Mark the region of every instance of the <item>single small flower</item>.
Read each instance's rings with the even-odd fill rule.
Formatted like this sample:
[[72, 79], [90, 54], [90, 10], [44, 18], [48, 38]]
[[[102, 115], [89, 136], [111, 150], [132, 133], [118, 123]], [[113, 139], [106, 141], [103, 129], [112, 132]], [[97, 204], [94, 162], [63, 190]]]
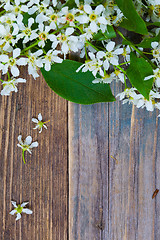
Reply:
[[20, 219], [21, 218], [21, 214], [22, 212], [28, 214], [32, 214], [33, 213], [32, 210], [28, 209], [29, 208], [24, 208], [28, 203], [29, 202], [24, 202], [20, 205], [19, 203], [17, 207], [17, 205], [15, 201], [11, 201], [12, 205], [16, 208], [9, 213], [9, 214], [14, 215], [16, 213], [17, 214], [16, 221]]
[[32, 143], [31, 145], [32, 139], [32, 137], [31, 136], [27, 136], [24, 142], [22, 140], [22, 135], [19, 135], [18, 138], [19, 143], [16, 145], [21, 148], [22, 148], [22, 152], [23, 162], [26, 163], [25, 160], [24, 156], [24, 152], [27, 151], [31, 154], [33, 152], [31, 152], [33, 147], [38, 147], [38, 143], [37, 141]]
[[32, 129], [37, 129], [38, 128], [39, 129], [39, 133], [43, 132], [42, 131], [42, 127], [46, 128], [47, 130], [47, 126], [44, 124], [46, 123], [50, 121], [51, 120], [49, 120], [45, 122], [42, 121], [42, 116], [40, 112], [38, 115], [38, 119], [34, 118], [32, 118], [32, 122], [36, 123], [36, 126]]

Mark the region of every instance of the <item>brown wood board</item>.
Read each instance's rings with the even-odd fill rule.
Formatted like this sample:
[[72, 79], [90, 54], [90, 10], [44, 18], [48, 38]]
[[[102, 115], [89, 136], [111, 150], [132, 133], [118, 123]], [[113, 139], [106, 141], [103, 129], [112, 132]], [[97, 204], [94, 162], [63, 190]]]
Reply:
[[[18, 89], [18, 93], [13, 93], [9, 96], [0, 96], [0, 150], [0, 211], [1, 215], [0, 222], [0, 239], [4, 240], [8, 240], [12, 239], [17, 240], [66, 240], [68, 232], [68, 177], [67, 168], [68, 164], [67, 149], [67, 102], [54, 93], [47, 85], [42, 76], [36, 80], [29, 76], [26, 68], [22, 68], [23, 73], [23, 77], [27, 78], [27, 84], [19, 84]], [[38, 140], [39, 144], [38, 148], [34, 148], [31, 155], [25, 151], [26, 164], [23, 163], [21, 150], [17, 145], [18, 141], [17, 138], [20, 133], [24, 138], [30, 134], [33, 138], [33, 142]], [[29, 201], [29, 206], [33, 211], [33, 215], [22, 214], [22, 218], [16, 222], [15, 217], [8, 214], [13, 208], [11, 200], [17, 201], [17, 203], [21, 203], [25, 201]], [[32, 130], [35, 125], [31, 120], [33, 116], [37, 118], [40, 111], [44, 120], [51, 120], [47, 123], [48, 129], [44, 129], [40, 135], [37, 130]]]

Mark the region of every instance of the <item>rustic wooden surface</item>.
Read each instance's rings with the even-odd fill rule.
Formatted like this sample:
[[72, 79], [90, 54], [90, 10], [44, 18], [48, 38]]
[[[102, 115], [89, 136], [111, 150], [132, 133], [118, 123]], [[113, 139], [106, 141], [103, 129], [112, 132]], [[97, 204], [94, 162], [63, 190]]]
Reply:
[[[130, 105], [124, 105], [120, 102], [110, 103], [101, 103], [87, 106], [69, 103], [52, 92], [41, 77], [35, 81], [27, 75], [27, 85], [19, 84], [19, 93], [13, 93], [10, 97], [0, 96], [0, 183], [0, 211], [1, 215], [0, 222], [0, 239], [5, 240], [48, 240], [156, 240], [160, 240], [160, 193], [152, 200], [152, 195], [155, 189], [159, 189], [160, 169], [160, 157], [159, 144], [160, 129], [156, 111], [152, 113], [134, 108]], [[38, 148], [33, 149], [32, 155], [26, 153], [26, 165], [22, 164], [21, 149], [17, 147], [17, 136], [22, 133], [24, 137], [31, 134], [34, 141], [38, 140], [39, 144]], [[14, 217], [8, 214], [12, 210], [11, 199], [20, 203], [24, 201], [29, 201], [29, 206], [33, 211], [32, 215], [23, 214], [22, 219], [16, 222]], [[45, 120], [51, 120], [48, 124], [48, 130], [43, 129], [41, 134], [32, 129], [34, 125], [31, 121], [31, 117], [36, 117], [40, 111]], [[115, 93], [121, 90], [121, 86], [112, 86]]]
[[[68, 231], [68, 179], [67, 168], [68, 164], [67, 143], [67, 102], [53, 93], [47, 85], [42, 77], [34, 80], [27, 75], [27, 84], [19, 84], [19, 89], [18, 93], [14, 93], [9, 96], [0, 96], [0, 161], [0, 211], [1, 215], [0, 222], [0, 239], [5, 240], [61, 240], [67, 239]], [[18, 141], [17, 138], [20, 133], [24, 138], [29, 135], [33, 136], [33, 141], [38, 140], [39, 144], [38, 148], [34, 148], [31, 155], [25, 152], [26, 164], [23, 164], [21, 150], [17, 145]], [[8, 214], [13, 208], [11, 200], [17, 201], [18, 204], [24, 201], [29, 201], [29, 206], [33, 211], [32, 215], [23, 214], [21, 220], [15, 222], [15, 217]], [[47, 131], [44, 128], [40, 135], [37, 130], [32, 130], [35, 125], [31, 121], [31, 117], [37, 117], [39, 112], [41, 112], [44, 120], [50, 120]], [[27, 72], [26, 69], [22, 76], [26, 77]]]
[[[160, 198], [159, 194], [152, 200], [152, 195], [155, 189], [159, 188], [160, 170], [159, 131], [157, 116], [158, 112], [148, 112], [144, 109], [136, 109], [130, 105], [124, 105], [120, 102], [96, 104], [91, 106], [80, 106], [75, 104], [69, 103], [69, 197], [69, 239], [80, 240], [84, 239], [105, 240], [160, 240]], [[114, 92], [117, 93], [122, 90], [120, 85], [113, 85]]]

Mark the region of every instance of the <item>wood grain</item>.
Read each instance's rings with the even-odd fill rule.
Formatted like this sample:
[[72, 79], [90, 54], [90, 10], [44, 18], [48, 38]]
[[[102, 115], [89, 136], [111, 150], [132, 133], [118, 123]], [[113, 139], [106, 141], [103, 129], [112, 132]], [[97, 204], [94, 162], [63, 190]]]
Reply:
[[[26, 68], [22, 69], [23, 75], [27, 80], [27, 84], [19, 84], [19, 89], [18, 93], [12, 93], [9, 97], [5, 96], [0, 96], [0, 144], [1, 148], [0, 155], [0, 210], [1, 214], [0, 223], [0, 235], [2, 240], [8, 240], [12, 239], [17, 240], [66, 240], [68, 233], [68, 172], [67, 168], [68, 164], [67, 149], [67, 102], [52, 92], [45, 82], [42, 76], [35, 81], [27, 74]], [[25, 152], [26, 164], [23, 163], [22, 158], [21, 149], [16, 146], [18, 142], [17, 138], [20, 133], [24, 138], [29, 135], [33, 136], [33, 141], [38, 140], [39, 144], [38, 148], [33, 149], [32, 155]], [[29, 201], [29, 206], [33, 211], [32, 215], [23, 214], [22, 219], [16, 222], [14, 217], [8, 214], [14, 208], [11, 204], [11, 200], [17, 201], [18, 204], [24, 201]], [[37, 117], [39, 112], [41, 112], [44, 120], [50, 120], [47, 131], [44, 128], [40, 135], [37, 130], [33, 130], [34, 125], [31, 121], [32, 117]]]
[[108, 232], [108, 104], [96, 104], [88, 106], [80, 105], [69, 103], [69, 240], [78, 240], [80, 239], [87, 240], [91, 239], [96, 240], [102, 239], [102, 233], [104, 228]]
[[[159, 194], [152, 200], [152, 195], [156, 188], [160, 188], [159, 184], [160, 178], [160, 156], [159, 139], [160, 133], [157, 115], [158, 111], [148, 112], [144, 109], [138, 109], [129, 104], [122, 105], [122, 102], [118, 102], [107, 104], [97, 104], [90, 106], [80, 106], [76, 104], [69, 103], [69, 203], [69, 235], [71, 240], [90, 240], [94, 239], [99, 240], [160, 240], [160, 201]], [[121, 85], [113, 84], [114, 93], [116, 94], [123, 89]], [[97, 228], [97, 220], [101, 214], [99, 209], [103, 209], [100, 224], [101, 228]]]
[[109, 196], [109, 239], [120, 240], [137, 240], [152, 239], [150, 240], [160, 239], [160, 235], [156, 233], [159, 225], [158, 219], [156, 219], [156, 213], [158, 210], [155, 203], [158, 201], [158, 194], [156, 199], [152, 199], [152, 195], [155, 189], [158, 188], [157, 174], [156, 173], [157, 169], [156, 165], [159, 161], [156, 154], [159, 152], [157, 137], [158, 125], [157, 112], [148, 112], [144, 109], [140, 109], [130, 106], [113, 103], [110, 107], [110, 123], [109, 134], [110, 154], [115, 156], [118, 160], [120, 164], [116, 165], [110, 157], [109, 168], [110, 189]]

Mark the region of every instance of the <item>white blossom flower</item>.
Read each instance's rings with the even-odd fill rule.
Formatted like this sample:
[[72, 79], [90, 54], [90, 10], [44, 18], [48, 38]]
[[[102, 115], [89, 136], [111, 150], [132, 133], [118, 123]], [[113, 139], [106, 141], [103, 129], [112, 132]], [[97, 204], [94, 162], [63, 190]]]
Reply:
[[23, 208], [30, 202], [23, 202], [20, 206], [20, 204], [17, 205], [15, 201], [11, 201], [12, 205], [16, 208], [9, 213], [10, 214], [12, 215], [17, 214], [16, 221], [20, 219], [21, 217], [21, 213], [32, 214], [33, 213], [32, 210], [31, 210], [27, 208]]
[[32, 148], [37, 147], [38, 147], [38, 143], [37, 141], [32, 143], [30, 142], [32, 142], [32, 138], [31, 136], [27, 136], [24, 142], [22, 140], [22, 135], [19, 135], [18, 138], [19, 143], [16, 145], [22, 149], [22, 155], [24, 163], [26, 163], [25, 160], [24, 156], [24, 152], [27, 151], [31, 154], [32, 152]]
[[49, 7], [50, 1], [51, 0], [46, 0], [42, 1], [38, 0], [30, 0], [27, 5], [29, 7], [28, 14], [33, 15], [35, 12], [44, 13], [46, 12], [48, 5]]
[[41, 56], [43, 53], [43, 52], [41, 49], [33, 53], [29, 52], [28, 55], [27, 64], [28, 62], [28, 73], [32, 75], [34, 78], [34, 79], [40, 76], [39, 75], [37, 72], [38, 68], [44, 67], [43, 66], [43, 60]]
[[40, 112], [38, 115], [38, 119], [34, 118], [32, 118], [32, 122], [36, 123], [36, 126], [32, 129], [37, 129], [38, 128], [39, 129], [39, 133], [43, 132], [42, 131], [42, 127], [45, 127], [43, 128], [47, 129], [47, 126], [44, 124], [46, 123], [50, 121], [51, 120], [49, 120], [45, 122], [42, 121], [42, 116]]
[[26, 26], [22, 23], [21, 22], [20, 27], [21, 33], [17, 35], [17, 39], [20, 40], [18, 39], [24, 38], [23, 41], [23, 43], [26, 43], [33, 40], [37, 38], [38, 34], [36, 33], [38, 29], [32, 30], [32, 28], [31, 28], [34, 23], [34, 19], [33, 18], [29, 18], [28, 21], [28, 26]]
[[112, 74], [105, 74], [104, 77], [100, 78], [97, 78], [92, 81], [92, 83], [95, 83], [93, 84], [98, 83], [103, 83], [110, 84], [113, 80], [113, 76], [110, 75]]
[[28, 8], [27, 5], [23, 4], [21, 6], [20, 2], [22, 1], [16, 0], [15, 0], [13, 5], [11, 4], [5, 5], [4, 8], [6, 11], [10, 11], [10, 12], [14, 13], [14, 15], [18, 17], [19, 19], [19, 17], [23, 19], [22, 13], [23, 14], [24, 12], [28, 12]]
[[1, 90], [1, 95], [10, 95], [10, 92], [14, 91], [16, 92], [18, 91], [17, 86], [18, 83], [25, 83], [26, 81], [25, 79], [21, 78], [17, 78], [17, 79], [12, 77], [12, 78], [7, 81], [4, 81], [2, 82], [3, 88], [2, 92]]
[[153, 49], [152, 52], [154, 58], [152, 59], [153, 63], [155, 61], [158, 65], [160, 62], [160, 44], [157, 42], [152, 42], [151, 45]]
[[[84, 7], [84, 13], [86, 13], [81, 15], [76, 18], [81, 24], [88, 23], [90, 22], [90, 25], [89, 25], [92, 31], [92, 32], [96, 33], [100, 28], [101, 23], [102, 25], [106, 25], [106, 27], [108, 23], [104, 16], [101, 15], [103, 11], [104, 12], [105, 9], [103, 5], [98, 5], [95, 9], [94, 11], [91, 6], [89, 4], [85, 4]], [[102, 30], [104, 31], [104, 27]]]
[[53, 42], [57, 40], [57, 39], [55, 35], [53, 34], [51, 34], [49, 33], [51, 29], [50, 28], [49, 26], [44, 26], [44, 24], [40, 24], [39, 27], [39, 34], [38, 32], [37, 37], [39, 37], [39, 39], [38, 46], [44, 48], [45, 44], [48, 38], [51, 42]]
[[59, 17], [59, 22], [63, 24], [69, 23], [68, 24], [70, 25], [68, 26], [73, 26], [75, 25], [74, 22], [76, 19], [77, 21], [76, 16], [77, 14], [78, 16], [79, 11], [80, 13], [79, 9], [72, 8], [74, 9], [69, 10], [68, 6], [64, 7], [63, 7], [59, 13], [60, 19]]
[[122, 54], [123, 52], [123, 48], [115, 48], [115, 42], [111, 41], [107, 43], [106, 48], [106, 52], [100, 51], [97, 53], [97, 58], [102, 59], [104, 59], [103, 65], [106, 71], [107, 70], [108, 70], [110, 66], [110, 62], [113, 65], [117, 65], [119, 64], [119, 60], [118, 55]]
[[111, 73], [111, 77], [118, 82], [118, 81], [122, 81], [120, 82], [124, 83], [125, 77], [124, 73], [122, 72], [118, 69], [115, 70], [115, 71]]
[[11, 57], [7, 56], [9, 55], [2, 54], [0, 58], [0, 70], [2, 70], [2, 74], [6, 74], [8, 72], [8, 68], [10, 68], [12, 75], [15, 77], [19, 76], [19, 70], [17, 66], [15, 65], [26, 65], [26, 58], [22, 58], [16, 59], [20, 56], [21, 50], [20, 48], [17, 48], [13, 50], [13, 56]]
[[63, 59], [59, 57], [58, 56], [59, 52], [60, 54], [61, 52], [57, 50], [49, 50], [44, 57], [43, 61], [45, 70], [48, 71], [52, 70], [51, 69], [51, 65], [55, 62], [58, 63], [62, 63], [63, 61]]
[[46, 15], [48, 18], [48, 22], [50, 29], [54, 30], [58, 28], [56, 27], [60, 25], [60, 16], [59, 12], [58, 12], [53, 8], [50, 6], [49, 9], [46, 10]]
[[73, 34], [74, 30], [75, 29], [70, 27], [66, 29], [65, 33], [59, 33], [57, 36], [57, 41], [53, 42], [52, 47], [53, 48], [55, 48], [59, 43], [61, 44], [61, 48], [62, 52], [66, 55], [70, 50], [74, 52], [77, 52], [78, 50], [77, 44], [78, 42], [78, 37], [74, 36], [70, 36]]
[[85, 63], [80, 66], [76, 71], [77, 72], [79, 72], [82, 68], [82, 72], [87, 72], [88, 70], [91, 71], [94, 76], [96, 76], [96, 75], [99, 71], [100, 76], [104, 77], [104, 73], [102, 69], [103, 61], [102, 61], [95, 56], [92, 52], [89, 52], [88, 54], [91, 60], [86, 60]]
[[153, 71], [154, 74], [146, 77], [144, 79], [145, 81], [150, 79], [153, 78], [154, 78], [154, 79], [156, 86], [156, 87], [160, 88], [160, 69], [158, 68], [154, 70]]

